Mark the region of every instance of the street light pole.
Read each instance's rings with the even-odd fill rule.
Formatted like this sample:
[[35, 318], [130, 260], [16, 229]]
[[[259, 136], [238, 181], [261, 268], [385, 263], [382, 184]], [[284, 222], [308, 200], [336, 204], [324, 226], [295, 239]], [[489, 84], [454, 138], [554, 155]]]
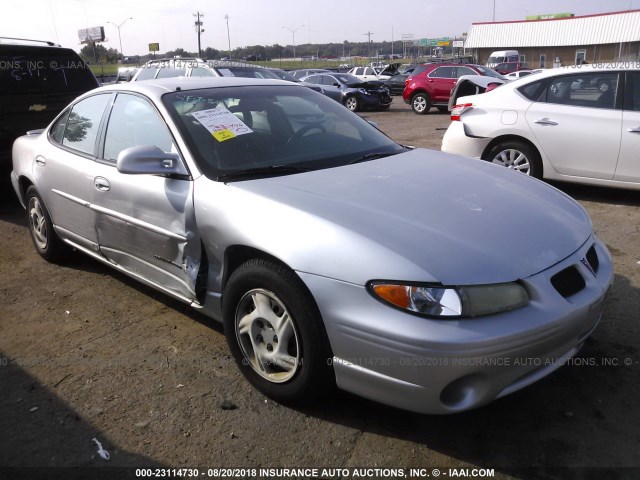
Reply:
[[224, 18], [225, 18], [226, 22], [228, 37], [228, 51], [229, 59], [231, 59], [231, 47], [230, 42], [229, 23], [229, 18], [230, 18], [227, 13]]
[[115, 26], [118, 30], [120, 49], [120, 54], [122, 58], [122, 62], [124, 63], [124, 56], [122, 47], [121, 34], [120, 30], [123, 25], [130, 19], [133, 17], [129, 17], [124, 20], [119, 24], [109, 21], [106, 23], [110, 23]]
[[295, 35], [295, 32], [300, 28], [306, 26], [304, 25], [300, 25], [293, 29], [286, 27], [282, 26], [284, 27], [281, 28], [289, 30], [292, 34], [293, 50], [294, 59], [295, 61], [296, 55]]

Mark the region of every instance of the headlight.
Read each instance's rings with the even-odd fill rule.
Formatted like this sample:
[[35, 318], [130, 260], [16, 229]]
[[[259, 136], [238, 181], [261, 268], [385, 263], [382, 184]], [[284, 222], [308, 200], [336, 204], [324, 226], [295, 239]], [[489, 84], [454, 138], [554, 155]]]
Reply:
[[497, 313], [511, 310], [522, 307], [528, 304], [529, 298], [525, 289], [516, 282], [486, 285], [455, 287], [398, 284], [386, 282], [370, 282], [369, 289], [375, 297], [394, 306], [414, 313], [432, 317], [472, 317]]
[[362, 94], [366, 95], [370, 95], [370, 92], [363, 88], [358, 88], [357, 91]]

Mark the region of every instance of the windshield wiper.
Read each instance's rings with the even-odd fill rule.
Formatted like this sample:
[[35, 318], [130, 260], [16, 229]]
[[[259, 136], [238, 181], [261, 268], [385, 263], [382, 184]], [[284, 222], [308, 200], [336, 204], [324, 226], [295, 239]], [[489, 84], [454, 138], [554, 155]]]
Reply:
[[389, 152], [373, 152], [362, 156], [355, 159], [347, 163], [349, 165], [377, 159], [382, 158], [389, 156], [394, 155], [399, 152], [387, 153]]
[[251, 177], [260, 177], [276, 175], [282, 175], [305, 172], [311, 171], [312, 169], [308, 167], [295, 166], [291, 165], [273, 165], [271, 166], [243, 169], [220, 175], [217, 178], [218, 181], [234, 180]]

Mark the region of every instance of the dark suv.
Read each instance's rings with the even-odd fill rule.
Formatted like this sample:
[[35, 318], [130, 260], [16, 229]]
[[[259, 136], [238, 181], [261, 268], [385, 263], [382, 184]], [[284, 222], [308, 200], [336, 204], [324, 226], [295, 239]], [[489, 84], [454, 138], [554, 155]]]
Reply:
[[403, 94], [404, 101], [412, 106], [413, 111], [418, 114], [426, 114], [432, 106], [436, 106], [440, 112], [447, 112], [450, 94], [459, 77], [466, 75], [484, 75], [502, 78], [499, 74], [485, 66], [468, 64], [452, 64], [441, 63], [427, 65], [424, 70], [407, 78]]
[[8, 181], [11, 168], [11, 150], [14, 140], [28, 131], [44, 128], [75, 98], [85, 92], [100, 86], [98, 81], [84, 61], [74, 51], [49, 42], [0, 37], [0, 182]]

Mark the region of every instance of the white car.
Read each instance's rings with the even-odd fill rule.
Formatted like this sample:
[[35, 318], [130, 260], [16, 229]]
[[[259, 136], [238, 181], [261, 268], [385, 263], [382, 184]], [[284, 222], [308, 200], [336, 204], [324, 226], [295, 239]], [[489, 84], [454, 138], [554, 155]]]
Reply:
[[379, 75], [373, 67], [353, 67], [348, 73], [358, 78], [364, 82], [371, 81], [385, 81], [389, 79], [391, 75]]
[[512, 80], [513, 79], [521, 78], [532, 74], [537, 73], [532, 70], [520, 70], [518, 71], [512, 72], [505, 75], [504, 76], [508, 79]]
[[504, 85], [484, 94], [458, 98], [450, 113], [452, 121], [443, 139], [442, 151], [483, 159], [538, 178], [623, 188], [640, 189], [640, 163], [637, 158], [640, 147], [640, 70], [620, 64], [605, 68], [590, 65], [547, 70]]

